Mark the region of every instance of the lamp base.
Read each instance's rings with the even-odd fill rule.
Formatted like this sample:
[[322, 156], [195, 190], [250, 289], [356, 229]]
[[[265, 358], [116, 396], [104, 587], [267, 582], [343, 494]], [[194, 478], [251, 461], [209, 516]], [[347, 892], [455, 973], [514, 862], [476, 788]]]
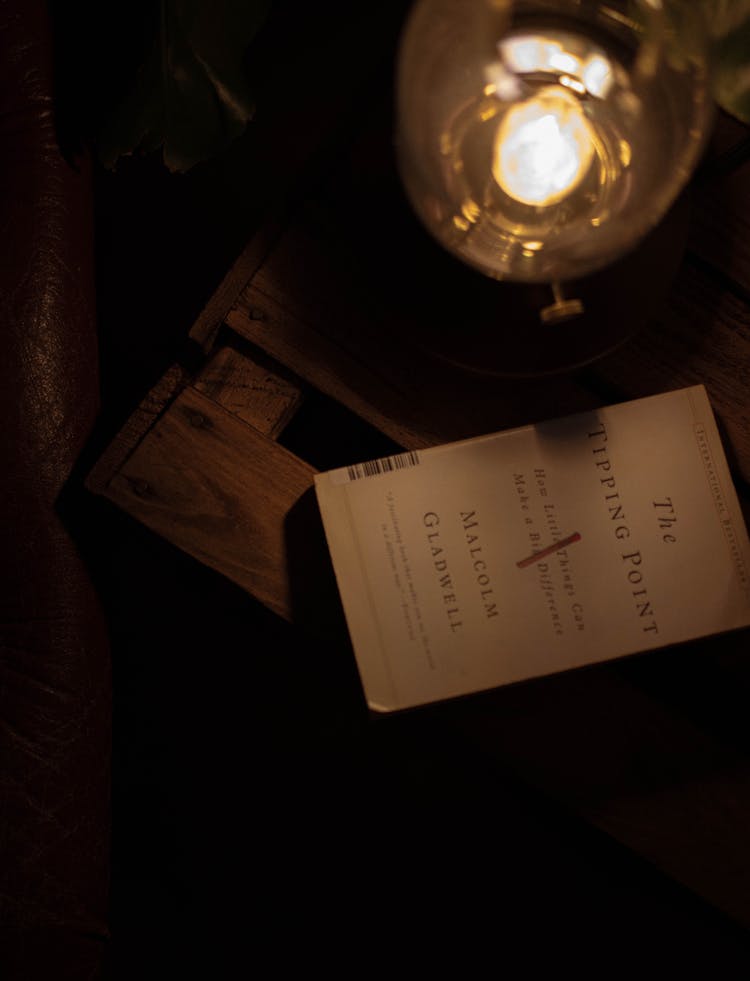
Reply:
[[[396, 344], [414, 346], [421, 352], [466, 371], [491, 376], [513, 378], [541, 376], [575, 370], [613, 351], [647, 324], [667, 296], [678, 271], [687, 242], [690, 213], [689, 189], [685, 191], [658, 225], [631, 252], [614, 263], [580, 280], [563, 282], [557, 295], [552, 284], [528, 284], [494, 280], [465, 264], [438, 244], [415, 215], [398, 177], [390, 135], [393, 129], [389, 106], [382, 105], [327, 182], [323, 214], [330, 214], [330, 225], [326, 222], [332, 256], [339, 270], [349, 269], [352, 287], [379, 329]], [[361, 214], [367, 216], [360, 227], [356, 220]], [[353, 208], [352, 203], [363, 203], [362, 209]]]
[[[503, 377], [530, 377], [575, 370], [611, 352], [647, 324], [657, 306], [665, 300], [681, 261], [687, 239], [690, 210], [688, 197], [684, 194], [656, 228], [630, 253], [608, 267], [579, 280], [562, 284], [562, 292], [548, 284], [522, 284], [492, 280], [455, 259], [436, 245], [420, 227], [412, 230], [413, 240], [399, 244], [402, 295], [408, 307], [408, 332], [420, 350], [468, 371]], [[408, 249], [409, 261], [403, 259]]]

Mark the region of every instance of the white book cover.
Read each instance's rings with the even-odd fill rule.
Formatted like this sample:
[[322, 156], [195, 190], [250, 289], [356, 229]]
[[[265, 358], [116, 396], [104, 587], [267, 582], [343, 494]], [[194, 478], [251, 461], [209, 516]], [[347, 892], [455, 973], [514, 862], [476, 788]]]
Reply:
[[543, 423], [317, 474], [316, 492], [346, 618], [367, 700], [373, 710], [390, 712], [750, 625], [750, 544], [705, 388], [697, 386]]

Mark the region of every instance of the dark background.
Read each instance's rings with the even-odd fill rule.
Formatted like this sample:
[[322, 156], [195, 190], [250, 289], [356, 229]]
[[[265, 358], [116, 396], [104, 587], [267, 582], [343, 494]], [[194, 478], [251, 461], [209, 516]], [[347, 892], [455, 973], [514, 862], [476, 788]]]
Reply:
[[[313, 639], [281, 621], [245, 594], [81, 487], [84, 475], [151, 385], [180, 354], [188, 329], [261, 219], [271, 188], [259, 158], [257, 122], [228, 150], [185, 174], [168, 174], [157, 154], [122, 159], [114, 173], [95, 164], [96, 276], [102, 403], [100, 421], [67, 495], [67, 516], [93, 572], [110, 627], [114, 692], [112, 935], [110, 970], [112, 977], [169, 977], [199, 969], [208, 977], [256, 971], [262, 951], [272, 955], [279, 970], [291, 959], [359, 974], [367, 968], [425, 967], [457, 957], [464, 974], [477, 956], [503, 971], [511, 949], [520, 950], [529, 966], [548, 958], [573, 966], [588, 962], [609, 977], [612, 962], [656, 956], [674, 968], [744, 952], [745, 935], [727, 919], [607, 838], [500, 769], [490, 750], [477, 752], [441, 707], [381, 720], [368, 719], [349, 651]], [[72, 132], [91, 136], [143, 46], [142, 26], [152, 14], [152, 4], [126, 8], [93, 46], [91, 24], [77, 33], [76, 17], [98, 16], [85, 6], [58, 20], [59, 43], [78, 59], [63, 78]], [[258, 85], [258, 119], [283, 123], [283, 110], [262, 82], [311, 31], [341, 31], [342, 9], [279, 3], [250, 60]], [[323, 399], [313, 399], [287, 441], [318, 465], [330, 466], [371, 455], [380, 447], [375, 433]], [[325, 447], [313, 442], [322, 420], [331, 436]], [[395, 25], [405, 4], [392, 4]], [[344, 30], [341, 43], [356, 43]]]

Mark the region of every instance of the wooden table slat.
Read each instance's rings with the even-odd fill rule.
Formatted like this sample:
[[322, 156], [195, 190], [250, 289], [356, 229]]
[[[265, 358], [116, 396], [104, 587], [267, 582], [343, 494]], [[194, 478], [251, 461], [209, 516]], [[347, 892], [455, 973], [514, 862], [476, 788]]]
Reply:
[[613, 355], [597, 363], [593, 370], [596, 376], [619, 389], [630, 399], [703, 382], [728, 439], [726, 446], [734, 468], [746, 481], [750, 479], [750, 406], [747, 399], [747, 387], [750, 376], [750, 308], [732, 294], [719, 288], [715, 281], [703, 271], [685, 263], [671, 294], [670, 302], [651, 325]]
[[[459, 734], [472, 740], [476, 752], [493, 757], [544, 792], [571, 809], [740, 922], [750, 926], [750, 841], [746, 833], [750, 808], [750, 763], [746, 754], [719, 739], [628, 682], [620, 665], [608, 665], [498, 692], [454, 708]], [[680, 671], [680, 649], [651, 655]], [[712, 666], [708, 660], [705, 672], [710, 679]]]
[[137, 519], [207, 565], [223, 573], [284, 618], [291, 618], [291, 601], [284, 524], [288, 513], [312, 485], [314, 469], [190, 386], [183, 391], [111, 479], [106, 492], [108, 497]]
[[117, 434], [86, 479], [86, 485], [93, 493], [106, 493], [110, 480], [148, 432], [167, 407], [188, 381], [188, 375], [181, 365], [175, 363], [148, 393]]
[[732, 173], [719, 180], [710, 180], [697, 188], [694, 197], [694, 213], [689, 243], [690, 249], [718, 272], [723, 279], [734, 283], [743, 296], [750, 297], [750, 159]]
[[194, 382], [195, 389], [208, 397], [271, 439], [276, 439], [302, 404], [304, 393], [299, 383], [289, 374], [263, 360], [263, 364], [226, 344], [218, 348], [213, 354]]
[[[724, 111], [719, 109], [716, 114], [713, 130], [709, 140], [701, 167], [711, 173], [726, 172], [726, 168], [730, 168], [738, 156], [742, 156], [746, 148], [750, 156], [750, 126]], [[738, 155], [738, 150], [743, 152]]]

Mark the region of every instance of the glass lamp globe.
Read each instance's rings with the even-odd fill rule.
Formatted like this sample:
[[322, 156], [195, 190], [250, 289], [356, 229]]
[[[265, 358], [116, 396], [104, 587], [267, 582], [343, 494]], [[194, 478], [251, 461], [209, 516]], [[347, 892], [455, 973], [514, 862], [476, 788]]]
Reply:
[[401, 178], [418, 217], [437, 240], [454, 255], [490, 277], [532, 283], [556, 283], [590, 274], [628, 252], [660, 221], [689, 178], [702, 151], [712, 116], [706, 56], [697, 43], [685, 45], [660, 0], [536, 0], [417, 0], [402, 34], [397, 73], [397, 154]]

